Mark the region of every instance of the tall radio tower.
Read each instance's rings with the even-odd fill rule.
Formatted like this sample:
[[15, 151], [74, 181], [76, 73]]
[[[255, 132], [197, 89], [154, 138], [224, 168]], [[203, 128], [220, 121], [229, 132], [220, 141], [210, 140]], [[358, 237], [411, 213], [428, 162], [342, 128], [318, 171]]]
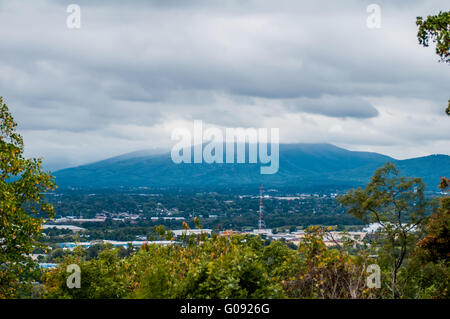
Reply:
[[258, 228], [260, 230], [264, 229], [265, 227], [265, 223], [263, 219], [263, 186], [261, 183], [260, 188], [260, 196], [259, 211]]

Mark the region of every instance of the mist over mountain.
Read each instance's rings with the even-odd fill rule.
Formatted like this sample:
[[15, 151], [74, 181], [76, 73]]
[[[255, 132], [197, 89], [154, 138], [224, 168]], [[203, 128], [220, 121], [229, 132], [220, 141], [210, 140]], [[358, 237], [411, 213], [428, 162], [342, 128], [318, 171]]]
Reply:
[[366, 184], [377, 168], [388, 162], [395, 163], [403, 175], [422, 177], [430, 190], [435, 190], [441, 176], [450, 176], [450, 155], [433, 155], [403, 160], [398, 160], [385, 155], [369, 152], [350, 151], [330, 144], [279, 144], [279, 169], [276, 174], [268, 175], [259, 174], [261, 163], [248, 164], [248, 145], [246, 145], [246, 163], [201, 164], [185, 163], [176, 164], [172, 160], [169, 152], [152, 152], [142, 151], [130, 153], [93, 163], [54, 172], [57, 184], [61, 187], [94, 188], [142, 187], [155, 188], [175, 188], [189, 190], [246, 189], [256, 187], [262, 182], [266, 188], [271, 187], [281, 189], [295, 189], [299, 191], [344, 189]]

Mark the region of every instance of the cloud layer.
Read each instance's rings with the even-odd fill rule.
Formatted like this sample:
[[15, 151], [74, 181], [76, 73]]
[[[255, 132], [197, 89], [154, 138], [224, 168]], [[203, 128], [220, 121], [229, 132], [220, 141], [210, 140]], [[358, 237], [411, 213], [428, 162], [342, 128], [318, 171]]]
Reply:
[[417, 44], [415, 18], [450, 9], [447, 1], [410, 1], [404, 4], [381, 1], [381, 29], [369, 29], [366, 23], [368, 2], [348, 1], [343, 4], [328, 0], [313, 4], [299, 1], [137, 1], [125, 6], [118, 1], [77, 1], [81, 8], [81, 29], [67, 29], [67, 2], [49, 1], [0, 1], [0, 95], [6, 99], [25, 139], [28, 154], [32, 156], [44, 155], [50, 168], [80, 164], [139, 149], [171, 146], [170, 136], [173, 128], [192, 125], [194, 118], [218, 127], [279, 127], [281, 142], [327, 142], [352, 149], [378, 151], [398, 158], [450, 152], [450, 132], [444, 110], [450, 89], [450, 67], [440, 63], [432, 48], [422, 48]]

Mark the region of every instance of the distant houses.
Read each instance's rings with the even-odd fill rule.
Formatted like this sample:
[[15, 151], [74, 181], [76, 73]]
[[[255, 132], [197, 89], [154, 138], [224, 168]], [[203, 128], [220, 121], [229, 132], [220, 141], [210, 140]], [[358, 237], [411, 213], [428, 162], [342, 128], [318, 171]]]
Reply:
[[87, 230], [84, 228], [72, 225], [49, 225], [45, 224], [47, 225], [43, 225], [43, 229], [65, 229], [70, 230], [73, 232], [77, 232]]
[[153, 221], [158, 220], [185, 220], [185, 217], [168, 216], [155, 216], [151, 217], [152, 222]]
[[[273, 240], [285, 240], [286, 242], [290, 242], [298, 246], [300, 242], [305, 239], [304, 238], [307, 233], [303, 230], [287, 233], [273, 233], [271, 229], [255, 229], [250, 232], [226, 231], [219, 232], [219, 235], [241, 234], [254, 235], [260, 235], [264, 236]], [[344, 243], [348, 238], [356, 243], [354, 244], [362, 244], [362, 241], [368, 233], [364, 231], [358, 232], [349, 232], [331, 231], [325, 233], [323, 240], [326, 246], [331, 246], [340, 245]]]
[[184, 235], [188, 236], [193, 235], [206, 234], [211, 235], [212, 231], [211, 229], [182, 229], [178, 230], [172, 230], [172, 231], [176, 237], [178, 237]]
[[93, 218], [83, 218], [67, 217], [63, 217], [54, 220], [54, 223], [58, 224], [65, 223], [84, 223], [91, 222], [98, 223], [105, 222], [106, 218], [107, 217]]
[[109, 244], [115, 247], [121, 247], [128, 248], [130, 244], [134, 247], [140, 247], [144, 245], [156, 244], [166, 246], [166, 245], [177, 244], [178, 242], [168, 240], [154, 241], [124, 241], [102, 240], [94, 240], [96, 241], [84, 242], [72, 242], [60, 243], [59, 246], [64, 249], [72, 250], [79, 246], [84, 248], [88, 248], [95, 245], [102, 244]]

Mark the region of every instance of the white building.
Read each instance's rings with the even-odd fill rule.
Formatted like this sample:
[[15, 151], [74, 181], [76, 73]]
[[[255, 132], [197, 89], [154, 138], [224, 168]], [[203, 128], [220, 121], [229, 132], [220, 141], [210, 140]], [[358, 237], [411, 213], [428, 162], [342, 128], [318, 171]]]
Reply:
[[51, 228], [58, 229], [67, 229], [72, 231], [73, 232], [77, 232], [86, 230], [86, 229], [81, 227], [70, 225], [43, 225], [43, 229], [53, 229]]
[[183, 229], [179, 230], [173, 230], [174, 235], [177, 236], [188, 235], [186, 236], [193, 235], [197, 235], [205, 233], [209, 235], [211, 234], [212, 230], [210, 229], [190, 229], [184, 230], [186, 229]]

